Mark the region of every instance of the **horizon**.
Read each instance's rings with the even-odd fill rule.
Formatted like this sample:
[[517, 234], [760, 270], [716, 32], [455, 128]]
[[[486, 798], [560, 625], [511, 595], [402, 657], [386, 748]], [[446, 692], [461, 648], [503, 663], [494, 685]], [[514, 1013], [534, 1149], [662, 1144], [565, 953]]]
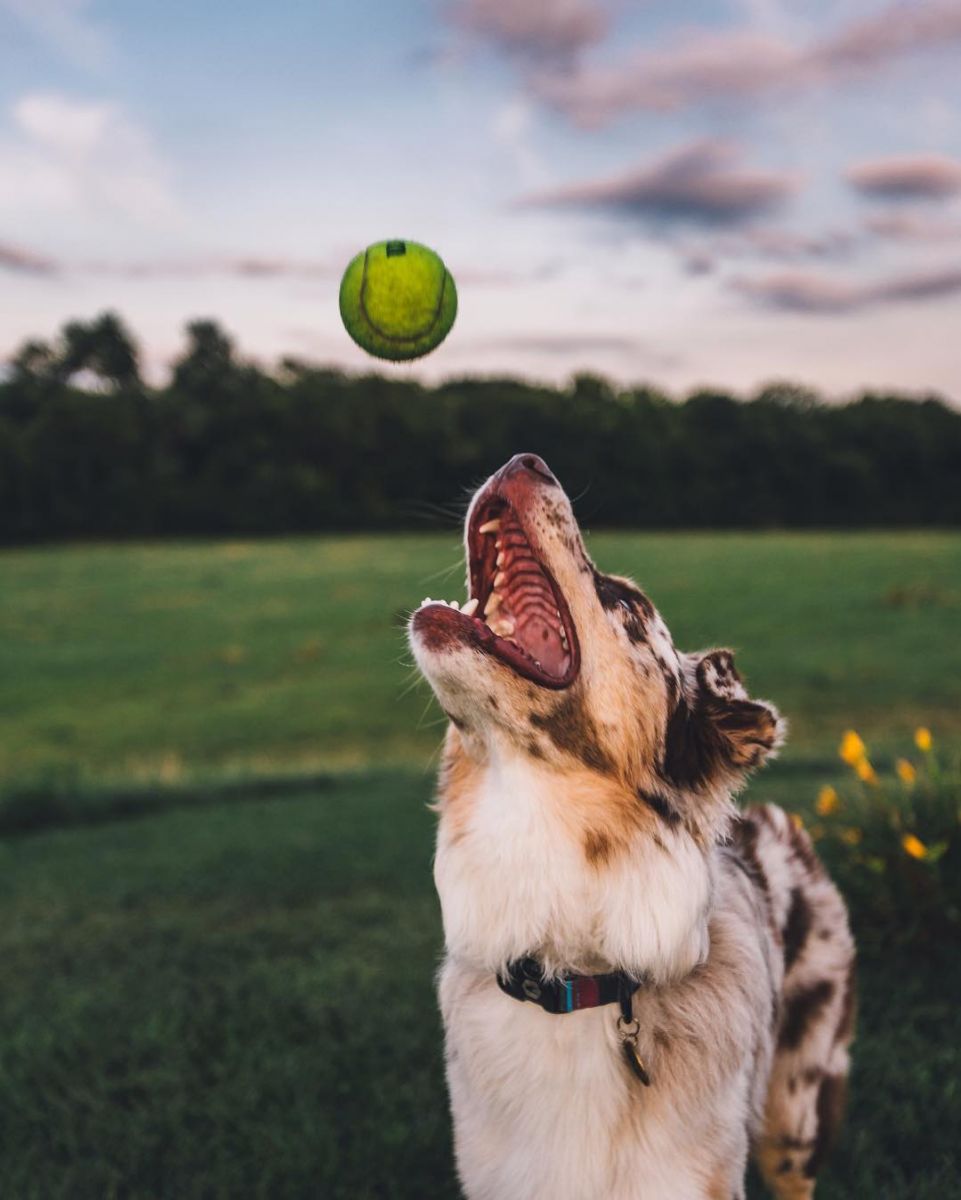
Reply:
[[[144, 2], [131, 11], [116, 0], [0, 0], [0, 286], [4, 303], [0, 358], [29, 338], [51, 339], [65, 321], [117, 310], [139, 339], [148, 379], [159, 380], [182, 348], [187, 320], [211, 316], [235, 339], [244, 357], [269, 365], [287, 356], [343, 370], [422, 380], [510, 375], [557, 387], [581, 371], [679, 396], [705, 386], [748, 396], [768, 382], [793, 381], [835, 401], [867, 390], [939, 396], [961, 404], [961, 357], [953, 344], [961, 306], [961, 0], [815, 2], [801, 14], [779, 0], [698, 0], [680, 20], [665, 7], [585, 0], [456, 0], [398, 6], [371, 0], [350, 7], [240, 4], [228, 22], [216, 11]], [[371, 359], [353, 345], [340, 323], [336, 289], [353, 253], [388, 236], [421, 241], [439, 250], [457, 282], [461, 310], [448, 340], [427, 358], [399, 368]]]
[[[961, 409], [961, 402], [936, 389], [876, 388], [860, 387], [837, 393], [786, 377], [761, 379], [753, 386], [740, 389], [705, 379], [684, 387], [670, 388], [645, 377], [620, 381], [594, 368], [574, 369], [566, 376], [550, 379], [522, 372], [466, 370], [435, 378], [426, 378], [417, 371], [424, 359], [394, 362], [363, 355], [365, 362], [348, 365], [297, 355], [269, 357], [250, 354], [214, 317], [213, 324], [229, 339], [236, 363], [282, 383], [282, 376], [292, 368], [309, 372], [331, 372], [353, 382], [372, 376], [384, 381], [417, 386], [429, 391], [465, 384], [493, 384], [501, 381], [527, 388], [562, 393], [574, 391], [579, 378], [588, 377], [608, 387], [614, 396], [648, 393], [674, 404], [683, 404], [696, 396], [714, 394], [744, 405], [765, 398], [766, 394], [795, 392], [821, 406], [832, 407], [856, 403], [868, 399], [886, 399], [909, 403], [937, 402], [950, 409]], [[173, 386], [176, 365], [191, 349], [188, 322], [182, 328], [181, 346], [161, 370], [142, 370], [142, 347], [136, 331], [118, 312], [105, 310], [78, 324], [94, 325], [103, 318], [118, 318], [125, 334], [131, 339], [142, 382], [147, 390], [162, 391]], [[70, 377], [67, 386], [80, 392], [107, 393], [116, 390], [117, 381], [100, 377], [95, 370], [85, 366]], [[27, 339], [48, 347], [56, 357], [66, 351], [62, 328], [48, 338]], [[13, 381], [12, 362], [0, 362], [0, 387]], [[212, 318], [198, 318], [202, 323]]]

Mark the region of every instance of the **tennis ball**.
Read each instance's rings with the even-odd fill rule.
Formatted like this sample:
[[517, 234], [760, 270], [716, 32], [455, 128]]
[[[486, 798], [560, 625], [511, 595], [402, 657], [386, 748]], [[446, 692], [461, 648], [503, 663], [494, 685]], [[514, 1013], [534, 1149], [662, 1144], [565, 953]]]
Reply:
[[374, 244], [356, 256], [347, 267], [340, 286], [339, 303], [343, 322], [352, 339], [372, 356], [395, 361], [411, 360], [429, 353], [443, 341], [453, 325], [457, 309], [457, 296], [454, 282], [440, 257], [427, 247], [411, 241], [392, 240]]

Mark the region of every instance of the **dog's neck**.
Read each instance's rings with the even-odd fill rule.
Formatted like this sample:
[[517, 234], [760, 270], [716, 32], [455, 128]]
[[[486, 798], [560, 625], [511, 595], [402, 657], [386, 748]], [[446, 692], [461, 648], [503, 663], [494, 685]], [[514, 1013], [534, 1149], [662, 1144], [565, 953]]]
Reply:
[[584, 778], [572, 784], [569, 776], [508, 748], [489, 746], [482, 762], [474, 764], [454, 803], [442, 799], [435, 870], [448, 953], [486, 972], [503, 971], [512, 960], [534, 955], [549, 975], [620, 970], [661, 983], [687, 975], [707, 954], [714, 862], [684, 829], [663, 828], [655, 839], [639, 828], [602, 861], [585, 853]]

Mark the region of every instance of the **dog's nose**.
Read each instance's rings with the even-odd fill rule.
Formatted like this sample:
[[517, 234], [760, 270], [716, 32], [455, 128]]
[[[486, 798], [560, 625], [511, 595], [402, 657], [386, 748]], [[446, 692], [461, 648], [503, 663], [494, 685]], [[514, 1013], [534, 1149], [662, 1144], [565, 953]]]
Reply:
[[544, 460], [537, 455], [530, 453], [522, 453], [514, 456], [502, 469], [500, 473], [503, 479], [508, 479], [523, 474], [533, 474], [552, 484], [556, 485], [557, 481]]

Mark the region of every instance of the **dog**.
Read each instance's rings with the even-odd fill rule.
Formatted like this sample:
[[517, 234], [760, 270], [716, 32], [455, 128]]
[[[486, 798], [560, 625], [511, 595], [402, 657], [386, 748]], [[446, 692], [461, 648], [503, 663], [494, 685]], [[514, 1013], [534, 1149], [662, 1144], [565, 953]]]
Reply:
[[809, 1199], [843, 1111], [855, 1010], [854, 948], [844, 905], [800, 824], [772, 805], [739, 812], [731, 799], [749, 772], [778, 750], [786, 725], [773, 704], [749, 698], [729, 650], [680, 653], [649, 597], [629, 579], [602, 573], [589, 558], [566, 493], [540, 457], [521, 453], [496, 472], [474, 495], [466, 520], [468, 602], [425, 601], [411, 616], [408, 636], [417, 663], [449, 720], [438, 787], [435, 879], [442, 910], [446, 954], [438, 978], [458, 1175], [468, 1200], [743, 1200], [749, 1154], [777, 1200]]

